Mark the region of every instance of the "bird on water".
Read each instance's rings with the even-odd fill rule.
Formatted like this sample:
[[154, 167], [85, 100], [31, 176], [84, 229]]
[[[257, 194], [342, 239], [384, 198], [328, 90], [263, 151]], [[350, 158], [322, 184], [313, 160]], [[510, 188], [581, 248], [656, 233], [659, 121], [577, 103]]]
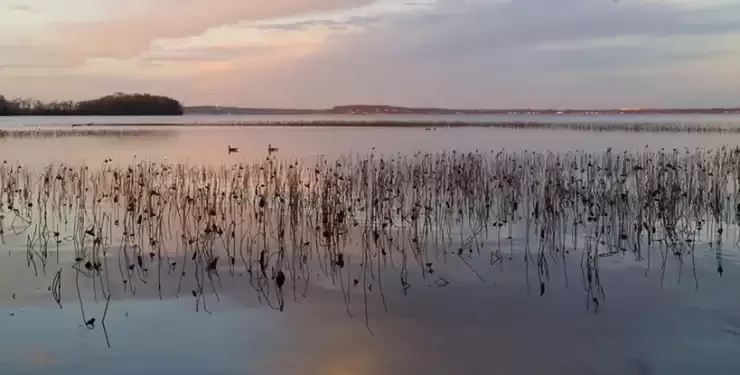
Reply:
[[238, 148], [234, 147], [231, 147], [229, 144], [228, 149], [228, 154], [234, 153], [238, 152]]
[[268, 146], [268, 154], [271, 154], [278, 151], [278, 148], [270, 146], [272, 145], [270, 143]]

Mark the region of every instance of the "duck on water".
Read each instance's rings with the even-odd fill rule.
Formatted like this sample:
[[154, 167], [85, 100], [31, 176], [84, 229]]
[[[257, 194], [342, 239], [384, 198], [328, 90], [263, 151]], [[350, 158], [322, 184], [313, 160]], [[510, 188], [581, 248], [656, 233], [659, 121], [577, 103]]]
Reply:
[[[271, 143], [269, 146], [268, 144], [268, 154], [271, 154], [277, 152], [279, 149], [276, 147], [272, 147]], [[228, 154], [235, 153], [239, 151], [240, 150], [236, 147], [233, 147], [229, 145], [228, 148]]]

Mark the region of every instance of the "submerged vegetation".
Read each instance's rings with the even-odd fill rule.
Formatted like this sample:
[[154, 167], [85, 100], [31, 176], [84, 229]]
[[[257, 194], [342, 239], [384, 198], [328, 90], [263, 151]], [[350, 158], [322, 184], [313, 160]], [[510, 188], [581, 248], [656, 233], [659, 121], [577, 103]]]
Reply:
[[385, 127], [396, 128], [421, 128], [427, 131], [443, 131], [449, 128], [482, 128], [524, 130], [565, 130], [595, 132], [682, 133], [721, 133], [736, 134], [740, 133], [740, 126], [732, 123], [718, 123], [644, 122], [607, 122], [603, 121], [589, 122], [516, 121], [473, 121], [457, 120], [449, 121], [441, 120], [437, 121], [431, 120], [343, 120], [328, 119], [324, 120], [277, 120], [269, 121], [261, 120], [210, 122], [148, 123], [90, 124], [100, 127], [114, 126], [119, 127], [136, 127], [144, 125], [152, 127], [175, 127], [192, 126], [217, 128], [222, 127], [320, 127], [377, 128]]
[[19, 99], [7, 100], [0, 94], [0, 116], [15, 116], [24, 115], [45, 116], [49, 115], [62, 116], [109, 116], [114, 115], [118, 116], [135, 115], [183, 115], [183, 109], [180, 103], [172, 98], [147, 94], [129, 94], [118, 93], [95, 99], [76, 102], [72, 101], [51, 102], [45, 103], [37, 100], [27, 99]]
[[[286, 309], [286, 300], [306, 297], [314, 278], [329, 279], [342, 293], [349, 313], [353, 298], [359, 294], [367, 316], [367, 303], [375, 301], [387, 308], [385, 294], [392, 290], [405, 294], [420, 280], [443, 287], [451, 283], [439, 270], [446, 263], [457, 262], [484, 282], [481, 267], [504, 267], [507, 262], [521, 262], [527, 266], [527, 279], [541, 295], [547, 292], [552, 272], [563, 272], [566, 284], [583, 286], [588, 306], [597, 310], [606, 296], [600, 281], [600, 260], [613, 256], [628, 256], [665, 276], [666, 265], [672, 261], [680, 267], [679, 278], [687, 277], [699, 287], [695, 264], [695, 249], [708, 248], [716, 258], [716, 273], [723, 274], [723, 251], [740, 218], [740, 148], [598, 153], [574, 152], [562, 154], [519, 151], [417, 153], [409, 156], [348, 156], [330, 161], [302, 162], [278, 159], [273, 153], [260, 162], [215, 167], [153, 162], [119, 165], [108, 159], [99, 166], [49, 165], [39, 170], [4, 162], [0, 167], [0, 241], [25, 237], [26, 262], [35, 275], [53, 277], [49, 291], [61, 308], [62, 286], [76, 285], [84, 322], [87, 323], [78, 283], [87, 279], [109, 304], [113, 291], [134, 294], [143, 284], [156, 285], [161, 299], [164, 287], [178, 296], [193, 296], [196, 309], [208, 310], [208, 299], [216, 298], [223, 278], [241, 279], [256, 292], [258, 300], [277, 310]], [[568, 280], [566, 262], [573, 260], [582, 266], [579, 281]], [[68, 263], [74, 269], [75, 281], [64, 281], [58, 269]]]
[[36, 139], [43, 138], [94, 137], [147, 137], [167, 135], [173, 135], [175, 131], [168, 129], [140, 127], [88, 127], [74, 126], [70, 128], [44, 127], [10, 128], [6, 129], [0, 129], [0, 140], [8, 138], [16, 138], [23, 139], [32, 138]]
[[[587, 122], [520, 121], [474, 121], [456, 120], [448, 121], [442, 120], [436, 121], [422, 120], [424, 121], [388, 120], [365, 121], [320, 120], [308, 121], [271, 121], [249, 122], [236, 122], [229, 124], [216, 124], [210, 126], [222, 126], [226, 125], [247, 126], [328, 127], [408, 127], [423, 128], [428, 131], [443, 130], [447, 128], [456, 128], [475, 127], [520, 130], [565, 130], [595, 132], [628, 132], [651, 133], [728, 133], [735, 134], [740, 133], [740, 127], [731, 123], [726, 124], [716, 123], [706, 124], [702, 123], [654, 122], [607, 122], [603, 121]], [[159, 124], [164, 127], [168, 124]]]

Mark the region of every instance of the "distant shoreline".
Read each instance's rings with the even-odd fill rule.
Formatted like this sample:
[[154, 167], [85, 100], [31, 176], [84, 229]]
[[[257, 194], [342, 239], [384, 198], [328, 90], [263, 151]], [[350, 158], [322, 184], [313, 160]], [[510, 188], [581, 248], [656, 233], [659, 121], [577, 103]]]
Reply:
[[708, 108], [627, 108], [595, 109], [545, 109], [521, 108], [499, 109], [465, 109], [421, 107], [411, 107], [380, 105], [346, 105], [344, 106], [336, 106], [330, 109], [294, 109], [223, 107], [219, 106], [192, 106], [183, 108], [184, 114], [219, 115], [380, 115], [384, 114], [393, 115], [525, 115], [597, 115], [662, 114], [740, 114], [740, 108], [726, 108], [722, 107]]
[[595, 108], [588, 109], [576, 108], [473, 108], [419, 107], [378, 104], [360, 104], [336, 105], [330, 108], [289, 108], [247, 107], [212, 105], [200, 105], [184, 106], [177, 100], [166, 96], [137, 93], [130, 94], [118, 92], [113, 94], [90, 100], [76, 101], [60, 101], [42, 102], [37, 100], [20, 98], [8, 99], [0, 94], [0, 116], [161, 116], [204, 115], [372, 115], [451, 115], [455, 116], [476, 115], [587, 115], [674, 114], [740, 114], [740, 107], [695, 107], [673, 108], [645, 107]]
[[0, 113], [0, 118], [11, 117], [176, 117], [199, 116], [222, 116], [226, 118], [230, 116], [371, 116], [486, 116], [556, 116], [560, 115], [571, 116], [618, 115], [626, 116], [637, 115], [704, 115], [708, 114], [725, 115], [740, 114], [740, 108], [675, 109], [618, 109], [596, 110], [539, 110], [535, 109], [477, 110], [429, 109], [398, 107], [378, 107], [355, 109], [340, 107], [323, 110], [275, 109], [212, 107], [184, 107], [181, 114], [171, 113], [134, 113], [130, 114], [110, 113]]

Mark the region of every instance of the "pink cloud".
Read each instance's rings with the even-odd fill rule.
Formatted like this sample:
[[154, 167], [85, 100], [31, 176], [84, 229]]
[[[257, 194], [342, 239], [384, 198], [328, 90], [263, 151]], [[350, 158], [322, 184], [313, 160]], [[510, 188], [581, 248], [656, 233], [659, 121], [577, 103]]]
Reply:
[[88, 22], [56, 24], [53, 28], [61, 43], [80, 54], [90, 57], [102, 57], [125, 58], [134, 56], [149, 49], [153, 40], [196, 36], [211, 28], [227, 25], [233, 25], [241, 21], [253, 21], [295, 16], [311, 13], [354, 8], [372, 2], [372, 0], [254, 0], [160, 0], [156, 1], [142, 0], [117, 0], [110, 3], [105, 9], [106, 19]]

